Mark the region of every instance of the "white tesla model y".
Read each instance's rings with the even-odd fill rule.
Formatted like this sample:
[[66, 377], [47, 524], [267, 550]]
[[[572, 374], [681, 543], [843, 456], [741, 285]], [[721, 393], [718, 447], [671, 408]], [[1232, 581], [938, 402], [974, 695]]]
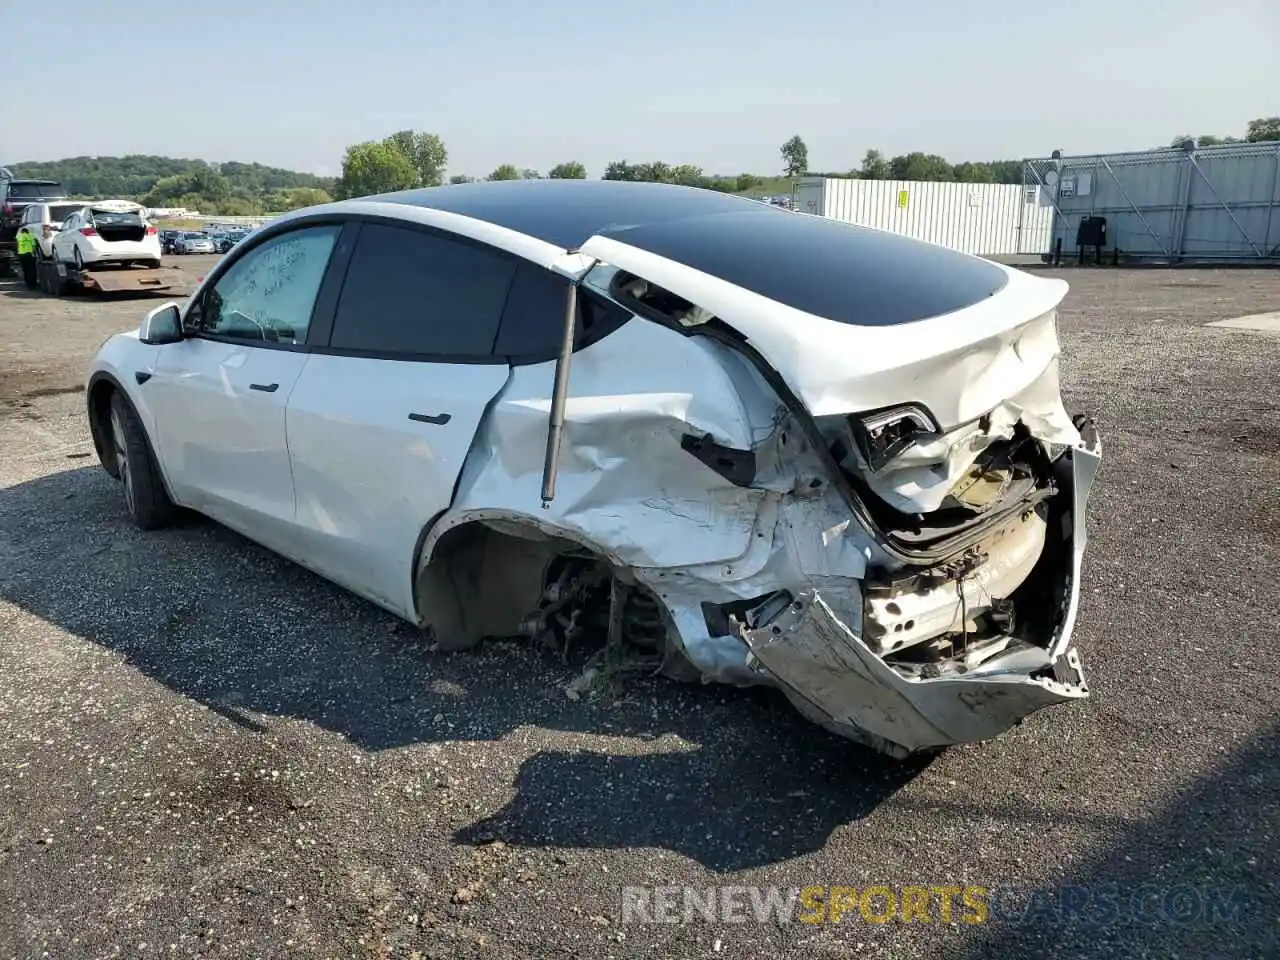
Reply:
[[291, 212], [232, 249], [183, 308], [169, 303], [103, 346], [88, 377], [88, 414], [101, 464], [122, 482], [129, 514], [143, 529], [162, 525], [178, 506], [203, 513], [432, 632], [445, 648], [519, 634], [640, 649], [674, 674], [779, 687], [808, 718], [894, 755], [995, 736], [1039, 708], [1087, 696], [1072, 638], [1085, 540], [1085, 502], [1102, 453], [1092, 421], [1066, 413], [1059, 390], [1056, 312], [1067, 285], [914, 240], [689, 187], [555, 180], [457, 185], [345, 201]]

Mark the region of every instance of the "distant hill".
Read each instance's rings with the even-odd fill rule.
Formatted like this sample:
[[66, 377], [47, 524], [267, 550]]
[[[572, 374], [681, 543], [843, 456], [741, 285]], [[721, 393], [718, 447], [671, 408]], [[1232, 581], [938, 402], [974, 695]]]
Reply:
[[181, 205], [216, 214], [252, 214], [278, 211], [327, 200], [333, 191], [335, 179], [258, 164], [232, 161], [215, 165], [199, 160], [143, 155], [131, 155], [120, 157], [77, 157], [51, 161], [25, 161], [8, 165], [17, 177], [58, 180], [72, 196], [130, 198], [155, 206]]

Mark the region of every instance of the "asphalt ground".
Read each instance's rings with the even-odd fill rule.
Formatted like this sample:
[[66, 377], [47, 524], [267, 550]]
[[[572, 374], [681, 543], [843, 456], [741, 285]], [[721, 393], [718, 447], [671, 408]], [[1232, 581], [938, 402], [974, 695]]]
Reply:
[[[1089, 510], [1090, 535], [1077, 636], [1093, 695], [1085, 704], [1047, 709], [993, 742], [952, 749], [931, 760], [892, 762], [815, 729], [774, 693], [639, 679], [601, 701], [564, 695], [577, 668], [512, 641], [449, 655], [431, 652], [417, 632], [349, 594], [208, 521], [143, 535], [127, 524], [119, 490], [92, 458], [78, 385], [91, 354], [109, 333], [136, 324], [147, 302], [48, 299], [0, 283], [0, 904], [0, 957], [103, 957], [1274, 957], [1280, 918], [1280, 590], [1280, 338], [1205, 326], [1207, 321], [1280, 308], [1280, 272], [1106, 269], [1057, 271], [1073, 285], [1060, 316], [1067, 407], [1097, 416], [1106, 455]], [[624, 886], [829, 888], [850, 908], [839, 921], [779, 922], [623, 922]], [[889, 910], [878, 884], [900, 899], [906, 887], [966, 887], [989, 915], [959, 907], [944, 923], [937, 894], [925, 916], [877, 923]]]

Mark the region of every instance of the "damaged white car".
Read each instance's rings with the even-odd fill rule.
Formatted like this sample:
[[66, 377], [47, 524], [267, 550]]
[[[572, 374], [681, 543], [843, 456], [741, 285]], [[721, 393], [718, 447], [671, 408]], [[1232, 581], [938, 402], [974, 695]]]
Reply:
[[674, 675], [779, 687], [805, 715], [834, 731], [895, 755], [995, 736], [1041, 707], [1087, 696], [1073, 640], [1087, 499], [1101, 453], [1093, 423], [1063, 410], [1055, 313], [1067, 286], [929, 244], [701, 190], [653, 184], [553, 180], [472, 184], [398, 193], [313, 207], [279, 218], [230, 251], [186, 305], [156, 308], [136, 331], [110, 338], [88, 378], [88, 414], [98, 454], [140, 527], [161, 526], [179, 505], [205, 514], [424, 628], [445, 648], [505, 635], [639, 652]]

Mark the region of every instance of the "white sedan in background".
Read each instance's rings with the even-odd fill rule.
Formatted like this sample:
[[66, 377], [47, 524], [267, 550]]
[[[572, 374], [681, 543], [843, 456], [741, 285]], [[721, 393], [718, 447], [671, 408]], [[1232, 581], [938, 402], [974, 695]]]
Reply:
[[151, 267], [160, 267], [162, 251], [157, 229], [146, 220], [146, 208], [132, 201], [110, 200], [88, 205], [67, 217], [52, 241], [53, 258], [78, 270], [92, 264], [139, 264]]
[[1086, 501], [1102, 451], [1090, 420], [1067, 415], [1059, 392], [1056, 310], [1068, 286], [927, 243], [699, 189], [645, 183], [549, 180], [447, 186], [332, 203], [284, 215], [231, 249], [185, 305], [166, 304], [102, 346], [87, 379], [87, 416], [102, 467], [121, 482], [129, 515], [144, 530], [163, 525], [180, 506], [205, 514], [431, 632], [442, 649], [517, 634], [619, 663], [633, 656], [674, 676], [779, 687], [802, 713], [831, 730], [896, 755], [995, 736], [1038, 709], [1088, 695], [1072, 635], [1078, 606]]

